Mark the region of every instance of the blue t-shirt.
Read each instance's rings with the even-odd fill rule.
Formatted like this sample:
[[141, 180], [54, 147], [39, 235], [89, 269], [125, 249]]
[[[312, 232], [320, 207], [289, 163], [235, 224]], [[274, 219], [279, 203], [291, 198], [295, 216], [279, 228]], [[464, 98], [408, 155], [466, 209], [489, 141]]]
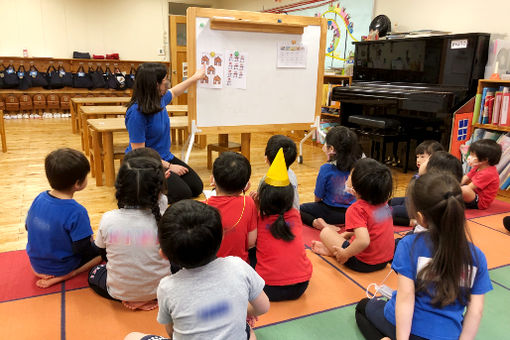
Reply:
[[338, 170], [335, 164], [327, 163], [321, 166], [318, 174], [314, 193], [316, 197], [320, 198], [325, 203], [330, 206], [337, 207], [349, 207], [356, 199], [353, 195], [345, 191], [345, 183], [350, 173], [351, 172], [345, 171], [345, 172]]
[[[430, 303], [431, 299], [431, 295], [421, 292], [415, 295], [415, 303], [411, 329], [411, 333], [418, 336], [430, 339], [458, 339], [462, 330], [462, 326], [464, 310], [466, 306], [457, 301], [443, 308], [435, 307]], [[432, 244], [428, 231], [423, 233], [410, 235], [403, 238], [398, 245], [393, 259], [392, 268], [399, 274], [416, 281], [418, 263], [420, 262], [420, 268], [430, 260], [432, 256], [431, 250]], [[476, 272], [471, 289], [471, 294], [481, 295], [493, 289], [490, 279], [485, 256], [479, 248], [471, 244], [472, 249], [473, 261]], [[387, 320], [394, 325], [396, 325], [395, 313], [395, 307], [397, 291], [394, 291], [392, 297], [385, 306], [384, 310], [384, 314]]]
[[93, 234], [87, 210], [73, 199], [60, 199], [52, 196], [46, 191], [39, 194], [33, 202], [28, 212], [26, 220], [26, 225], [28, 233], [28, 241], [26, 249], [32, 266], [37, 273], [59, 276], [67, 274], [78, 267], [81, 261], [81, 257], [73, 253], [72, 243], [91, 236]]
[[164, 161], [169, 161], [175, 157], [170, 151], [171, 144], [170, 133], [170, 126], [168, 113], [165, 107], [172, 101], [172, 91], [168, 91], [161, 99], [161, 104], [162, 110], [152, 115], [145, 115], [139, 110], [137, 102], [130, 106], [126, 113], [125, 120], [125, 124], [128, 131], [130, 143], [126, 149], [126, 153], [132, 150], [131, 143], [145, 143], [145, 146], [156, 150]]

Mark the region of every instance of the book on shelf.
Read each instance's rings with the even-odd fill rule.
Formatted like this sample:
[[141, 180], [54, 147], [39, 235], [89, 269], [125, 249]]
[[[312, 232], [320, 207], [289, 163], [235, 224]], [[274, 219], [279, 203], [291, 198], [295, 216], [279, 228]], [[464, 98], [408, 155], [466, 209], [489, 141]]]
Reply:
[[473, 121], [482, 124], [489, 124], [503, 126], [510, 126], [510, 87], [506, 86], [500, 86], [499, 88], [489, 87], [484, 87], [481, 94], [476, 94], [474, 108]]

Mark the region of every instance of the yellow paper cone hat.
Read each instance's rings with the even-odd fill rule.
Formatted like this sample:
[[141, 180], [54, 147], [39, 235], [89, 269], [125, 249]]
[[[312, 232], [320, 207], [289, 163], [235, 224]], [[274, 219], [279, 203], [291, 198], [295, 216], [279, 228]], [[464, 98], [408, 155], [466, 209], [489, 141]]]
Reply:
[[266, 183], [272, 186], [281, 187], [288, 186], [290, 183], [289, 179], [285, 160], [283, 152], [283, 148], [280, 148], [269, 169], [266, 175], [265, 179], [265, 183]]

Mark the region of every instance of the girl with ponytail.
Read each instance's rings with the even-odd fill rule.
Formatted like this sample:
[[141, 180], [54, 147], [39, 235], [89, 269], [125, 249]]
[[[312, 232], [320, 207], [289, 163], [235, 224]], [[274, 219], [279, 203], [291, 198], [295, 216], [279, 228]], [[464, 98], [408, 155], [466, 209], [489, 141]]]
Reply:
[[409, 214], [428, 231], [407, 236], [399, 242], [392, 265], [393, 270], [398, 273], [398, 288], [389, 301], [363, 299], [356, 308], [356, 320], [361, 331], [367, 339], [395, 338], [424, 339], [475, 339], [483, 309], [484, 294], [492, 289], [485, 257], [481, 250], [471, 243], [466, 224], [462, 192], [458, 181], [450, 175], [442, 173], [427, 173], [416, 180], [408, 189]]
[[107, 212], [102, 217], [96, 239], [96, 245], [103, 250], [107, 261], [106, 265], [100, 265], [92, 269], [89, 274], [89, 285], [99, 295], [109, 299], [121, 301], [126, 308], [133, 309], [151, 310], [157, 307], [156, 292], [160, 280], [170, 274], [170, 266], [168, 261], [159, 256], [159, 243], [157, 237], [157, 224], [161, 217], [160, 207], [158, 202], [165, 185], [165, 172], [160, 161], [148, 156], [132, 156], [124, 160], [119, 170], [115, 184], [118, 209]]
[[263, 182], [258, 189], [260, 214], [257, 227], [257, 241], [256, 250], [257, 262], [255, 269], [264, 280], [266, 284], [264, 290], [270, 301], [294, 300], [300, 297], [305, 291], [312, 273], [312, 265], [306, 255], [302, 234], [303, 227], [299, 211], [293, 207], [294, 190], [288, 179], [287, 169], [282, 148], [277, 154]]

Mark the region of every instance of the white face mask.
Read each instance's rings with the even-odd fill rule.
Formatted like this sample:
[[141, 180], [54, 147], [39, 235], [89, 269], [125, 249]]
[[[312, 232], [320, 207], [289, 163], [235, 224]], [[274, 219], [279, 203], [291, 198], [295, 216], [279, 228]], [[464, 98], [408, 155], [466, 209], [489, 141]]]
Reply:
[[478, 165], [479, 164], [479, 160], [478, 160], [477, 156], [473, 155], [469, 155], [467, 159], [467, 162], [470, 167], [473, 167]]

